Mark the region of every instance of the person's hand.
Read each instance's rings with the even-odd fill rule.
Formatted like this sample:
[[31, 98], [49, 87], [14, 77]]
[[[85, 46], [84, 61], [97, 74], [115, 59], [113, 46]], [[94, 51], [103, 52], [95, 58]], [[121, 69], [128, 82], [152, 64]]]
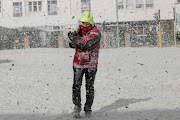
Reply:
[[71, 41], [76, 38], [77, 38], [78, 34], [74, 34], [70, 31], [69, 33], [68, 31], [68, 36]]
[[69, 39], [72, 40], [73, 39], [73, 35], [71, 31], [69, 31], [68, 34]]
[[70, 33], [74, 33], [72, 34], [77, 35], [79, 30], [79, 24], [73, 24], [75, 25], [71, 25], [70, 31], [72, 32]]
[[76, 47], [73, 42], [71, 42], [71, 46], [75, 48], [76, 48]]
[[72, 33], [72, 34], [77, 36], [78, 34], [78, 32], [76, 31], [74, 31], [70, 33]]
[[70, 30], [67, 35], [69, 36], [67, 37], [70, 37], [72, 33], [71, 32]]

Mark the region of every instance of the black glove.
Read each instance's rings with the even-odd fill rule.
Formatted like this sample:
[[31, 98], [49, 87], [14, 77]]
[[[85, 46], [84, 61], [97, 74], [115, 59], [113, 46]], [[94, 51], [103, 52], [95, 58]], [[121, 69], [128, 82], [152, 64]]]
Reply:
[[72, 34], [70, 30], [68, 33], [68, 37]]
[[68, 36], [70, 40], [72, 40], [76, 38], [78, 36], [74, 34], [70, 31], [69, 33], [68, 31]]

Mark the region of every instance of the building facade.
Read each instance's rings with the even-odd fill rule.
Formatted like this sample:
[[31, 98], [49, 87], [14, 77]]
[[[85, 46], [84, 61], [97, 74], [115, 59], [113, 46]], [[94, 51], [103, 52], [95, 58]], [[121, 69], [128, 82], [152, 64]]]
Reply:
[[[36, 34], [38, 34], [41, 40], [41, 46], [52, 47], [51, 43], [52, 44], [58, 43], [59, 34], [60, 35], [64, 36], [64, 39], [67, 40], [67, 32], [71, 25], [77, 24], [83, 11], [88, 10], [92, 12], [94, 17], [95, 22], [102, 27], [102, 23], [106, 23], [106, 38], [107, 46], [111, 46], [116, 47], [121, 46], [125, 46], [126, 35], [130, 34], [131, 46], [138, 44], [139, 45], [157, 45], [157, 36], [158, 26], [156, 20], [155, 22], [154, 13], [157, 13], [160, 9], [160, 17], [162, 21], [168, 21], [164, 23], [164, 27], [162, 27], [162, 37], [166, 43], [165, 38], [169, 39], [169, 35], [165, 35], [165, 30], [169, 30], [173, 29], [171, 22], [174, 17], [174, 11], [173, 13], [174, 4], [180, 2], [179, 0], [0, 0], [0, 26], [8, 28], [22, 28], [26, 27], [31, 28], [35, 28], [40, 31]], [[118, 20], [119, 26], [119, 34], [120, 38], [117, 39], [116, 28], [116, 24]], [[69, 41], [65, 41], [66, 46]], [[104, 47], [104, 42], [102, 44]]]
[[[10, 28], [28, 26], [57, 26], [72, 24], [76, 24], [79, 19], [82, 11], [89, 10], [93, 13], [94, 17], [96, 23], [100, 23], [104, 21], [107, 22], [117, 22], [117, 13], [118, 13], [118, 22], [137, 21], [145, 21], [154, 20], [153, 14], [159, 10], [161, 11], [161, 20], [173, 19], [173, 8], [175, 3], [177, 3], [177, 0], [116, 0], [60, 0], [0, 0], [0, 26], [8, 27]], [[116, 6], [117, 4], [118, 12], [116, 11]]]

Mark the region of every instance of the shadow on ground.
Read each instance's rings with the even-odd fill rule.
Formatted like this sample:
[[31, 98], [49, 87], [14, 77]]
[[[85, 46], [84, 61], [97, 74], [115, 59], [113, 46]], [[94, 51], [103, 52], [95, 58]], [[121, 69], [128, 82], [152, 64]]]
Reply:
[[[94, 115], [94, 119], [92, 120], [180, 120], [180, 114], [179, 116], [180, 110], [180, 109], [172, 110], [156, 110], [158, 109], [148, 110], [148, 108], [145, 110], [130, 111], [132, 110], [127, 106], [134, 103], [143, 102], [145, 102], [150, 100], [152, 98], [147, 98], [145, 99], [119, 99], [110, 105], [104, 107], [99, 110], [94, 112], [93, 115]], [[43, 115], [37, 114], [1, 114], [0, 116], [0, 120], [71, 120], [73, 119], [71, 113], [67, 113], [65, 114], [50, 115], [42, 114]], [[117, 110], [117, 109], [121, 108], [124, 107], [128, 110], [124, 110], [121, 112]], [[85, 120], [87, 119], [82, 117], [80, 120]]]
[[14, 61], [10, 60], [6, 59], [8, 60], [0, 60], [0, 64], [5, 63], [10, 63]]

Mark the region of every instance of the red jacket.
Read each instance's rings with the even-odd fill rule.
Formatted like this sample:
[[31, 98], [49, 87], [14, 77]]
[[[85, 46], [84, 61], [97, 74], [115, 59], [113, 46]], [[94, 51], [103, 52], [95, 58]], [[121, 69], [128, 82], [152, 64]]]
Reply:
[[72, 43], [77, 47], [75, 47], [76, 51], [74, 56], [73, 65], [74, 68], [97, 68], [98, 62], [98, 56], [100, 45], [100, 41], [101, 35], [97, 27], [96, 26], [92, 28], [86, 32], [86, 30], [88, 30], [81, 25], [79, 27], [79, 34], [78, 36], [74, 36], [72, 40], [71, 38]]

